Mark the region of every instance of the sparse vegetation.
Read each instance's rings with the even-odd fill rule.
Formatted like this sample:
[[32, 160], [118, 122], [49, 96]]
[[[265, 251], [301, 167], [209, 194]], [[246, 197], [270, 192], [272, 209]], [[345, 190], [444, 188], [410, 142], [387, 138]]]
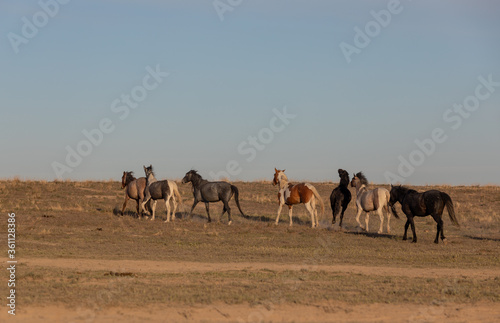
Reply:
[[[453, 199], [461, 228], [453, 228], [445, 210], [444, 228], [449, 244], [434, 245], [435, 224], [431, 218], [416, 218], [420, 242], [416, 245], [401, 240], [404, 229], [404, 215], [398, 207], [402, 220], [391, 219], [392, 235], [378, 235], [374, 232], [358, 233], [354, 218], [356, 206], [351, 202], [344, 218], [345, 233], [330, 227], [331, 211], [328, 206], [318, 229], [310, 229], [310, 218], [302, 205], [294, 208], [294, 227], [288, 228], [288, 215], [283, 211], [279, 226], [274, 225], [277, 208], [276, 188], [266, 181], [236, 183], [240, 191], [240, 201], [247, 218], [240, 217], [233, 199], [229, 204], [233, 209], [233, 225], [227, 227], [227, 215], [218, 223], [207, 224], [204, 205], [197, 206], [193, 219], [181, 219], [191, 206], [192, 196], [190, 186], [178, 183], [184, 203], [174, 223], [165, 223], [165, 206], [158, 202], [156, 221], [140, 219], [135, 216], [135, 207], [132, 202], [123, 217], [116, 213], [123, 202], [123, 193], [118, 182], [43, 182], [14, 180], [0, 181], [0, 204], [4, 212], [15, 212], [17, 224], [17, 256], [19, 260], [19, 305], [34, 306], [53, 304], [69, 307], [135, 306], [139, 302], [151, 304], [178, 304], [187, 305], [221, 303], [230, 304], [318, 304], [326, 300], [360, 304], [384, 303], [393, 304], [427, 304], [433, 301], [462, 303], [499, 302], [500, 280], [494, 275], [483, 277], [460, 277], [461, 270], [474, 269], [478, 271], [498, 270], [500, 261], [500, 188], [495, 186], [438, 186], [416, 187], [421, 191], [435, 188], [447, 192]], [[59, 268], [23, 265], [22, 259], [59, 259], [87, 259], [131, 261], [135, 260], [174, 261], [206, 264], [245, 263], [269, 264], [269, 269], [181, 271], [177, 272], [125, 271], [131, 275], [109, 275], [117, 268], [95, 269]], [[345, 272], [324, 271], [314, 266], [347, 265], [369, 267], [376, 271], [378, 266], [401, 268], [401, 275], [373, 275]], [[314, 183], [326, 203], [335, 183]], [[409, 279], [404, 273], [409, 268], [429, 268], [429, 276], [418, 275]], [[432, 274], [432, 269], [456, 269], [456, 275], [443, 279]], [[272, 269], [275, 264], [310, 265], [311, 269]], [[211, 204], [213, 220], [218, 220], [223, 205]], [[370, 223], [372, 232], [378, 228], [378, 216], [372, 215]], [[6, 255], [6, 246], [2, 245], [1, 252]], [[7, 233], [3, 229], [0, 235], [4, 239]], [[0, 215], [4, 224], [7, 213]]]

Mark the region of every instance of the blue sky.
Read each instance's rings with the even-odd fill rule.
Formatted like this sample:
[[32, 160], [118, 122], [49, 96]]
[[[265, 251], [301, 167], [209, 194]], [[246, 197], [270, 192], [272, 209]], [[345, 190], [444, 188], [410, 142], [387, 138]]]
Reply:
[[[208, 179], [227, 171], [230, 180], [272, 179], [274, 167], [285, 169], [291, 180], [338, 181], [338, 167], [353, 172], [364, 171], [369, 180], [377, 183], [400, 182], [407, 184], [500, 184], [500, 87], [495, 83], [500, 81], [500, 4], [496, 1], [358, 1], [161, 1], [157, 0], [43, 1], [19, 1], [7, 0], [0, 3], [0, 134], [0, 178], [47, 179], [119, 179], [123, 170], [131, 170], [142, 176], [142, 165], [154, 164], [158, 178], [180, 178], [193, 167]], [[103, 120], [110, 127], [92, 144], [82, 132], [97, 129]], [[135, 108], [123, 108], [122, 97], [141, 98]], [[276, 111], [296, 116], [285, 123], [276, 116]], [[346, 58], [341, 44], [355, 47], [357, 51]], [[366, 47], [356, 47], [355, 37], [369, 39]], [[446, 112], [465, 101], [471, 110], [454, 110]], [[156, 69], [162, 74], [160, 83], [148, 72]], [[439, 140], [431, 139], [435, 129], [441, 130]], [[150, 89], [146, 91], [143, 82], [147, 74]], [[69, 150], [80, 155], [68, 160]], [[357, 36], [356, 27], [366, 35]]]

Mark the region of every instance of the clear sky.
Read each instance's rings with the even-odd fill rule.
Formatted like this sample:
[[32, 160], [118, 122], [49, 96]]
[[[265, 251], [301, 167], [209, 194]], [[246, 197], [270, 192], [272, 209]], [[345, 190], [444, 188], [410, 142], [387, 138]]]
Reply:
[[228, 174], [230, 180], [271, 179], [275, 168], [285, 169], [290, 180], [338, 181], [337, 168], [343, 168], [351, 173], [363, 170], [370, 181], [378, 183], [401, 182], [408, 184], [500, 184], [500, 1], [313, 1], [207, 0], [203, 1], [117, 0], [61, 0], [21, 1], [8, 0], [0, 2], [0, 145], [1, 149], [0, 178], [45, 179], [119, 179], [125, 169], [143, 176], [142, 165], [153, 164], [158, 178], [181, 179], [186, 172], [195, 167], [206, 179]]

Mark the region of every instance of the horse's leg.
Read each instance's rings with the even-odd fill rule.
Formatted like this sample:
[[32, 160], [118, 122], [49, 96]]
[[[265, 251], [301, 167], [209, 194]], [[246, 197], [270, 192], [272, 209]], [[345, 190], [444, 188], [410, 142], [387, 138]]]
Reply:
[[124, 201], [121, 213], [122, 217], [123, 216], [125, 208], [126, 208], [126, 205], [129, 199], [129, 198], [128, 194], [125, 194], [125, 201]]
[[176, 199], [174, 195], [172, 195], [172, 199], [171, 197], [173, 208], [171, 218], [171, 219], [173, 222], [176, 218], [177, 203]]
[[167, 218], [166, 218], [165, 222], [170, 222], [170, 197], [167, 197], [165, 200]]
[[192, 214], [194, 209], [198, 203], [199, 202], [196, 198], [193, 203], [192, 207], [189, 214], [189, 217], [192, 218]]
[[228, 215], [228, 225], [231, 225], [232, 221], [231, 214], [231, 208], [229, 206], [229, 202], [224, 200], [223, 199], [224, 209], [227, 211]]
[[365, 230], [365, 229], [359, 220], [360, 216], [362, 212], [363, 211], [361, 206], [357, 205], [357, 208], [356, 221], [361, 229]]
[[155, 211], [157, 202], [158, 201], [154, 200], [152, 208], [152, 216], [151, 220], [152, 222], [155, 218]]
[[342, 209], [340, 219], [339, 227], [341, 228], [342, 226], [343, 221], [344, 213], [347, 207], [347, 205], [343, 206], [342, 205]]
[[312, 207], [311, 202], [309, 202], [304, 204], [308, 212], [310, 213], [311, 219], [312, 224], [311, 225], [312, 228], [315, 228], [316, 224], [315, 222], [314, 209]]
[[278, 225], [281, 211], [282, 209], [283, 204], [280, 204], [278, 209], [277, 216], [275, 221], [275, 225]]
[[436, 237], [434, 243], [438, 244], [439, 240], [439, 236], [441, 235], [441, 239], [444, 241], [447, 239], [444, 237], [443, 226], [443, 222], [442, 217], [434, 214], [431, 216], [433, 217], [437, 224], [437, 228]]
[[[142, 210], [145, 212], [142, 212], [147, 214], [148, 213], [148, 212], [145, 208], [146, 203], [151, 199], [147, 196], [146, 196], [143, 201], [141, 205]], [[146, 216], [145, 216], [147, 220], [148, 217], [146, 214]]]
[[211, 219], [209, 211], [209, 202], [205, 202], [205, 205], [208, 218], [208, 222], [211, 222]]
[[223, 221], [222, 220], [222, 218], [225, 212], [227, 211], [225, 206], [224, 206], [221, 214], [219, 218], [219, 222]]
[[383, 208], [379, 208], [378, 210], [377, 208], [377, 212], [379, 216], [380, 220], [380, 226], [378, 232], [378, 234], [382, 234], [383, 232], [383, 223], [384, 221]]
[[412, 242], [415, 243], [417, 242], [417, 238], [415, 228], [414, 220], [413, 216], [412, 216], [408, 218], [410, 222], [411, 227], [413, 235], [413, 238]]
[[289, 226], [291, 227], [293, 223], [292, 220], [292, 205], [289, 205], [289, 222], [290, 220]]
[[389, 207], [386, 207], [387, 219], [387, 233], [389, 234], [391, 231], [390, 225], [391, 213], [388, 208]]
[[366, 225], [365, 229], [368, 233], [369, 229], [369, 211], [366, 211], [365, 221], [365, 225]]
[[404, 242], [406, 239], [407, 241], [407, 231], [410, 224], [410, 221], [408, 217], [407, 220], [405, 224], [405, 229], [403, 237]]

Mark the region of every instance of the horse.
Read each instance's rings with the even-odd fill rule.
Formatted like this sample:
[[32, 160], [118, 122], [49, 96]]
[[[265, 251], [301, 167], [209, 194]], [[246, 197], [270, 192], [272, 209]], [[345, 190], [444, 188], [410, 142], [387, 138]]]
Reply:
[[[377, 211], [380, 219], [380, 227], [377, 234], [383, 233], [383, 227], [384, 217], [383, 210], [386, 210], [387, 214], [387, 233], [390, 233], [390, 218], [391, 214], [389, 208], [390, 194], [388, 190], [384, 188], [377, 188], [372, 190], [368, 190], [368, 181], [362, 172], [358, 172], [357, 174], [353, 174], [353, 178], [351, 182], [351, 186], [356, 188], [356, 202], [357, 210], [356, 221], [362, 230], [369, 231], [368, 225], [369, 221], [369, 211]], [[365, 221], [367, 227], [363, 227], [359, 220], [360, 215], [364, 210], [366, 213]], [[395, 217], [399, 219], [399, 216], [393, 212]]]
[[[156, 204], [157, 200], [162, 199], [165, 201], [166, 208], [167, 218], [164, 222], [170, 222], [170, 219], [175, 220], [175, 214], [177, 207], [177, 202], [182, 205], [182, 198], [179, 192], [177, 185], [174, 181], [167, 180], [157, 181], [154, 174], [152, 165], [147, 167], [143, 166], [145, 172], [147, 183], [145, 191], [145, 196], [142, 205], [143, 210], [145, 205], [149, 200], [153, 200], [152, 212], [152, 216], [151, 220], [155, 220], [155, 212]], [[170, 200], [172, 200], [173, 209], [171, 213]]]
[[137, 179], [133, 176], [133, 172], [131, 170], [130, 172], [124, 171], [122, 177], [122, 189], [125, 189], [125, 200], [121, 211], [121, 215], [123, 215], [127, 204], [128, 200], [131, 199], [135, 200], [137, 204], [137, 213], [139, 217], [141, 215], [139, 209], [140, 201], [144, 199], [144, 192], [146, 185], [146, 178], [142, 177]]
[[316, 206], [316, 202], [319, 201], [323, 215], [324, 211], [324, 204], [321, 197], [313, 185], [306, 183], [292, 184], [288, 182], [288, 177], [284, 174], [285, 170], [279, 170], [275, 168], [275, 172], [273, 180], [273, 185], [279, 185], [278, 197], [279, 203], [278, 213], [276, 219], [275, 224], [278, 225], [280, 215], [283, 205], [287, 205], [289, 209], [289, 218], [290, 222], [288, 226], [292, 226], [292, 207], [296, 204], [304, 204], [311, 217], [312, 229], [319, 226]]
[[424, 217], [430, 215], [431, 215], [437, 224], [437, 229], [436, 236], [434, 243], [438, 244], [440, 235], [442, 241], [446, 242], [443, 230], [443, 223], [442, 216], [445, 206], [446, 206], [450, 219], [455, 226], [459, 227], [459, 224], [456, 218], [452, 200], [448, 194], [437, 190], [431, 190], [421, 193], [403, 186], [392, 186], [391, 184], [390, 203], [394, 213], [395, 212], [394, 205], [397, 201], [400, 203], [403, 211], [407, 217], [407, 221], [405, 225], [405, 230], [403, 240], [407, 240], [407, 231], [410, 224], [413, 234], [413, 243], [417, 243], [417, 238], [415, 230], [414, 216]]
[[350, 202], [352, 197], [351, 193], [348, 187], [350, 181], [348, 172], [342, 169], [338, 169], [338, 173], [340, 178], [340, 182], [338, 186], [333, 190], [330, 197], [330, 202], [333, 216], [332, 223], [333, 226], [336, 222], [336, 217], [341, 210], [341, 213], [339, 227], [342, 228], [344, 213]]
[[229, 202], [234, 193], [236, 204], [242, 216], [246, 216], [245, 215], [241, 208], [239, 201], [239, 191], [237, 187], [227, 182], [210, 182], [202, 178], [195, 169], [187, 172], [182, 180], [182, 183], [186, 183], [191, 182], [193, 190], [194, 200], [190, 213], [190, 217], [192, 217], [192, 213], [194, 209], [199, 202], [204, 202], [208, 218], [208, 222], [211, 222], [211, 219], [209, 209], [209, 203], [222, 201], [224, 206], [219, 221], [226, 211], [228, 214], [228, 225], [232, 224], [231, 213], [231, 209], [229, 206]]

